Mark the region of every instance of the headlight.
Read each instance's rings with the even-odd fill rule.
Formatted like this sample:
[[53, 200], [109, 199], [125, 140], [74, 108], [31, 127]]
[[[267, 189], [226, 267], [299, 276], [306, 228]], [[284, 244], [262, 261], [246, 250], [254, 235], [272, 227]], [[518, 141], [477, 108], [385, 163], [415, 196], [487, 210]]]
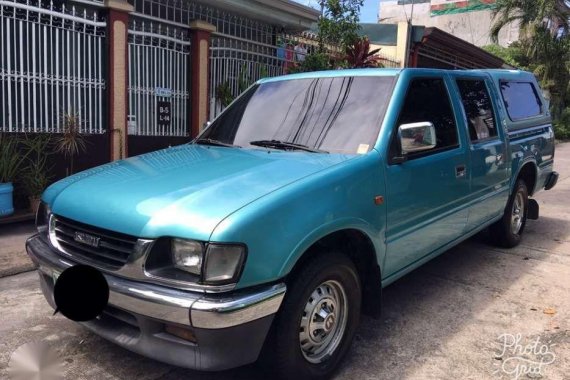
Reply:
[[246, 246], [238, 244], [228, 244], [206, 243], [192, 240], [176, 238], [161, 238], [156, 241], [145, 264], [145, 271], [147, 275], [167, 281], [182, 282], [199, 285], [228, 285], [238, 283], [246, 256]]
[[224, 284], [237, 282], [242, 268], [245, 257], [245, 247], [240, 245], [227, 245], [209, 244], [206, 255], [206, 259], [204, 267], [203, 280], [206, 284]]
[[204, 247], [202, 243], [195, 241], [180, 239], [172, 239], [171, 244], [171, 251], [173, 264], [177, 268], [191, 273], [196, 275], [200, 275], [201, 271], [204, 253]]
[[51, 212], [50, 208], [45, 202], [40, 202], [37, 212], [36, 217], [36, 227], [39, 234], [43, 236], [47, 236], [48, 230], [49, 216], [50, 218]]

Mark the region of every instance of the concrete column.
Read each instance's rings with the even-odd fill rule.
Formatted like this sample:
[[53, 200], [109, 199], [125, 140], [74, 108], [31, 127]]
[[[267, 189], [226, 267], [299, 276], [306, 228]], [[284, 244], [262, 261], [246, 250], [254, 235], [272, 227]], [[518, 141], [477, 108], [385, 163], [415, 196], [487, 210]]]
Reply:
[[408, 66], [409, 52], [409, 44], [410, 38], [409, 34], [411, 33], [409, 25], [407, 22], [403, 21], [398, 23], [397, 36], [397, 42], [396, 57], [401, 63], [401, 67], [404, 68]]
[[189, 26], [192, 32], [191, 43], [191, 92], [191, 108], [190, 129], [192, 137], [196, 137], [202, 129], [203, 125], [208, 121], [209, 91], [210, 48], [210, 38], [212, 33], [216, 31], [216, 27], [206, 22], [200, 20], [196, 20], [191, 22]]
[[110, 138], [110, 157], [111, 161], [117, 160], [127, 157], [127, 137], [128, 99], [128, 33], [129, 13], [134, 11], [134, 7], [125, 0], [105, 0], [105, 5], [108, 9], [107, 25], [108, 31], [107, 37], [108, 41], [108, 69], [109, 69], [107, 86], [108, 92], [108, 108], [109, 112], [108, 127]]

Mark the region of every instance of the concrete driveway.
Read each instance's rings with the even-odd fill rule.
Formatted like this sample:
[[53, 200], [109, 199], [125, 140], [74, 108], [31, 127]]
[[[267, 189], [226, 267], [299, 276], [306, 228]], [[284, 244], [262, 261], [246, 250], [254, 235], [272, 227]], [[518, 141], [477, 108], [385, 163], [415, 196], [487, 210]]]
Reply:
[[[541, 220], [528, 222], [523, 243], [515, 249], [503, 250], [487, 245], [483, 234], [451, 250], [387, 288], [384, 293], [384, 315], [379, 321], [364, 317], [351, 351], [337, 375], [336, 379], [512, 379], [519, 378], [570, 379], [570, 143], [557, 146], [556, 167], [562, 176], [555, 190], [540, 193], [537, 197], [541, 207]], [[0, 378], [6, 378], [6, 369], [11, 353], [22, 344], [37, 340], [49, 341], [65, 363], [66, 379], [252, 379], [268, 377], [254, 365], [218, 374], [198, 373], [169, 366], [138, 356], [107, 342], [60, 316], [53, 316], [39, 289], [36, 274], [32, 272], [0, 278], [0, 301], [2, 322], [0, 326]], [[540, 373], [529, 376], [523, 372], [525, 368], [536, 368], [540, 362]]]

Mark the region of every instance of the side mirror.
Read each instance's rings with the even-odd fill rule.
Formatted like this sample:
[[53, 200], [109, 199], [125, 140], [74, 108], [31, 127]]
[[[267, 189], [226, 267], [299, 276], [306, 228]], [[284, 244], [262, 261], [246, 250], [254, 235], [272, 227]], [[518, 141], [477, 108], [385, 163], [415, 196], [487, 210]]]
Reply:
[[400, 141], [403, 155], [411, 153], [426, 151], [435, 148], [437, 144], [435, 126], [430, 122], [419, 122], [417, 123], [403, 124], [399, 126], [398, 133]]

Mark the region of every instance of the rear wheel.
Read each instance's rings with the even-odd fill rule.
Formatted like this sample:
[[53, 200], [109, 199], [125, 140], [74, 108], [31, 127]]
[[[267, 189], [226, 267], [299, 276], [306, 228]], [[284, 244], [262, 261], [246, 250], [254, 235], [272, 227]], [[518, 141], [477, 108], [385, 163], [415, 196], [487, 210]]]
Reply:
[[524, 229], [526, 225], [528, 209], [528, 190], [524, 181], [519, 179], [516, 184], [513, 192], [510, 197], [502, 219], [497, 222], [490, 227], [491, 235], [494, 243], [502, 247], [509, 248], [514, 247], [520, 243]]
[[325, 379], [331, 376], [348, 350], [359, 322], [361, 301], [361, 288], [356, 269], [350, 259], [340, 253], [332, 252], [319, 254], [308, 262], [289, 282], [286, 297], [274, 323], [271, 339], [265, 348], [268, 352], [272, 369], [277, 370], [280, 377], [288, 379]]

